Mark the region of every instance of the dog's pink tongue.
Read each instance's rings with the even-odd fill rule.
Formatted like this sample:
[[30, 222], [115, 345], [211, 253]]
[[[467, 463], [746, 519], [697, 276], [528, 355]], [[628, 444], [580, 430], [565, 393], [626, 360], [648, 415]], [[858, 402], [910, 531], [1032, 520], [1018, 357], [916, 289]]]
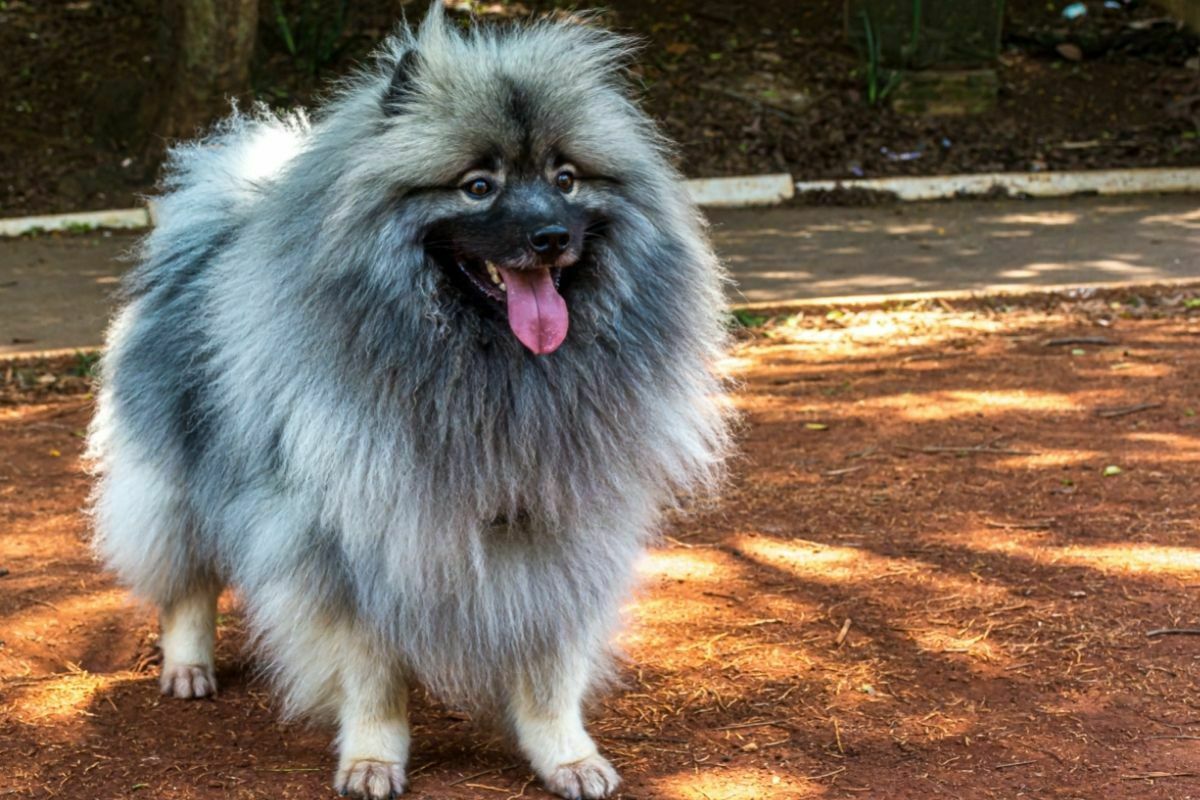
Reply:
[[551, 353], [561, 345], [568, 332], [568, 313], [565, 301], [556, 289], [549, 269], [523, 270], [512, 270], [499, 267], [506, 286], [508, 321], [513, 332], [522, 343], [535, 354], [540, 355]]

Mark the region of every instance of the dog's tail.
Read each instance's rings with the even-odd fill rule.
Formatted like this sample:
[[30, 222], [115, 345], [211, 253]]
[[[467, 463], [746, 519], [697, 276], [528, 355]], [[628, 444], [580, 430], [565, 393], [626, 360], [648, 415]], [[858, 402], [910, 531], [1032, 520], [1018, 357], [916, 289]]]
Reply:
[[155, 226], [133, 254], [138, 264], [122, 282], [127, 300], [145, 294], [156, 286], [174, 284], [178, 272], [194, 270], [197, 264], [206, 263], [211, 254], [227, 244], [245, 221], [251, 218], [265, 188], [276, 180], [305, 147], [310, 124], [302, 112], [279, 116], [260, 106], [245, 114], [236, 108], [205, 137], [171, 147], [165, 167], [159, 195], [150, 199]]

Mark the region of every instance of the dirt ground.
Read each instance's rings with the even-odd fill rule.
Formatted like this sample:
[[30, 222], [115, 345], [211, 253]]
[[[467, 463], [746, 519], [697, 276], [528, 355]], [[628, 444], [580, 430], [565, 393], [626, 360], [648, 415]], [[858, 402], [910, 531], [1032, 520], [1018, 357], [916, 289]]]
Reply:
[[[742, 381], [735, 400], [745, 416], [740, 455], [724, 498], [669, 526], [664, 543], [644, 561], [645, 588], [628, 610], [623, 686], [594, 708], [592, 728], [627, 780], [621, 797], [738, 800], [753, 798], [1200, 798], [1200, 637], [1179, 633], [1200, 623], [1200, 300], [1173, 290], [1134, 298], [1118, 293], [962, 303], [921, 303], [874, 310], [813, 309], [745, 331], [729, 363]], [[328, 733], [278, 722], [268, 690], [256, 678], [235, 603], [223, 605], [218, 662], [222, 693], [212, 702], [161, 701], [154, 681], [153, 617], [130, 603], [88, 556], [80, 436], [90, 414], [85, 361], [0, 367], [0, 796], [19, 798], [332, 798]], [[423, 699], [416, 703], [412, 796], [434, 798], [544, 798], [527, 769], [500, 740], [479, 732], [464, 715]]]
[[[611, 0], [563, 3], [559, 0], [471, 2], [451, 2], [459, 15], [468, 7], [487, 20], [519, 18], [567, 7], [603, 9], [600, 22], [644, 41], [632, 78], [645, 106], [678, 145], [681, 169], [690, 177], [787, 171], [802, 179], [997, 171], [1051, 170], [1200, 164], [1200, 83], [1196, 40], [1147, 0], [1087, 0], [1088, 14], [1068, 22], [1061, 11], [1076, 0], [1007, 0], [1003, 50], [996, 66], [1001, 90], [995, 110], [969, 118], [907, 116], [867, 101], [865, 65], [844, 38], [844, 0], [757, 0], [741, 3], [712, 0]], [[151, 128], [169, 66], [161, 47], [161, 17], [156, 0], [76, 0], [59, 3], [2, 0], [0, 15], [0, 216], [128, 206], [154, 185], [163, 143]], [[279, 109], [307, 104], [362, 60], [403, 15], [419, 19], [428, 0], [360, 0], [343, 4], [310, 0], [262, 0], [252, 91], [242, 101], [260, 101]], [[290, 54], [285, 46], [279, 14], [297, 39], [328, 41]], [[340, 24], [330, 13], [345, 7]], [[324, 17], [304, 10], [325, 8]]]

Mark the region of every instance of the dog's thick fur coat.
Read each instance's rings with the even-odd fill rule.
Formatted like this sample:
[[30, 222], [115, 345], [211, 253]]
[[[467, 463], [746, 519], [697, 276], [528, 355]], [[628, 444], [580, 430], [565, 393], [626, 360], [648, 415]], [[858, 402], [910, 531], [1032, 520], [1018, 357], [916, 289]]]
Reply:
[[[620, 603], [630, 589], [633, 562], [673, 498], [713, 479], [728, 441], [721, 383], [714, 366], [724, 344], [722, 278], [701, 224], [652, 124], [629, 99], [621, 77], [627, 42], [587, 25], [548, 21], [510, 29], [458, 31], [435, 9], [417, 32], [403, 31], [384, 46], [374, 68], [348, 82], [311, 123], [301, 116], [235, 115], [206, 140], [174, 149], [154, 229], [124, 285], [126, 303], [111, 327], [89, 447], [99, 476], [93, 504], [99, 553], [133, 590], [162, 609], [163, 691], [185, 697], [212, 693], [214, 604], [223, 585], [237, 588], [261, 651], [289, 712], [328, 715], [340, 724], [337, 788], [372, 799], [404, 790], [408, 741], [404, 683], [413, 679], [450, 701], [483, 704], [503, 712], [542, 780], [565, 797], [602, 797], [612, 792], [618, 779], [582, 729], [580, 700], [602, 670]], [[557, 353], [535, 357], [492, 315], [480, 312], [432, 263], [425, 242], [430, 225], [463, 209], [455, 181], [485, 149], [501, 160], [554, 147], [585, 163], [573, 201], [604, 218], [603, 232], [587, 239], [587, 269], [563, 291], [570, 313], [570, 333]]]

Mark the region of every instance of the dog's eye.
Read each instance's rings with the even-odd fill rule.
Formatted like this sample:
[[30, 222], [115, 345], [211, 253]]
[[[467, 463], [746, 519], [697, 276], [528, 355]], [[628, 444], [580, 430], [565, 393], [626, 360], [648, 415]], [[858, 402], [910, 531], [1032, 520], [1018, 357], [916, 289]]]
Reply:
[[489, 194], [493, 188], [491, 182], [483, 178], [475, 178], [463, 186], [464, 191], [473, 197], [477, 198], [481, 198]]
[[555, 178], [555, 184], [562, 192], [570, 192], [574, 186], [575, 182], [575, 175], [569, 171], [564, 170], [559, 172]]

